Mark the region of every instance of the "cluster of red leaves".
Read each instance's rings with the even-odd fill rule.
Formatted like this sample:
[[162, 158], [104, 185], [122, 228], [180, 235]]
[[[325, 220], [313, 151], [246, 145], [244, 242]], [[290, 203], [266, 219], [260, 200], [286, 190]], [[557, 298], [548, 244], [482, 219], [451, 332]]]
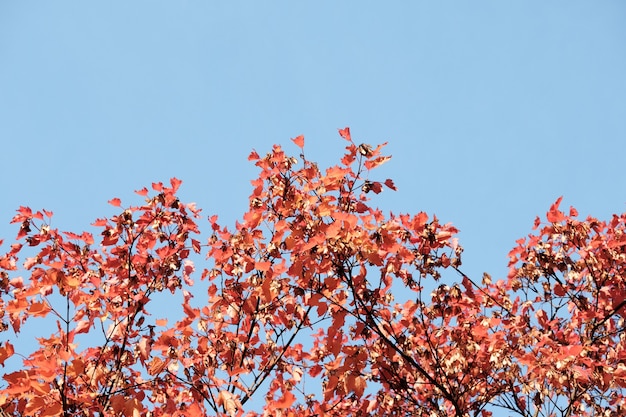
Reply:
[[[199, 231], [193, 219], [198, 216], [194, 206], [181, 204], [175, 195], [181, 181], [173, 179], [169, 188], [157, 183], [151, 188], [159, 194], [146, 200], [145, 206], [127, 208], [114, 218], [97, 220], [94, 225], [102, 229], [99, 247], [94, 248], [94, 236], [89, 233], [76, 234], [49, 228], [50, 212], [34, 212], [22, 206], [11, 222], [21, 224], [18, 236], [28, 246], [36, 249], [36, 255], [26, 259], [23, 264], [29, 275], [26, 281], [20, 277], [9, 279], [8, 271], [17, 270], [18, 255], [24, 243], [13, 244], [10, 252], [0, 258], [3, 324], [5, 330], [10, 326], [18, 337], [24, 323], [35, 318], [54, 317], [56, 332], [49, 337], [38, 339], [39, 348], [26, 357], [21, 370], [5, 374], [6, 387], [0, 390], [0, 406], [4, 412], [13, 415], [96, 415], [100, 413], [135, 415], [143, 409], [142, 402], [151, 395], [167, 397], [163, 409], [173, 411], [186, 400], [182, 392], [180, 402], [166, 377], [145, 378], [155, 369], [169, 365], [168, 356], [151, 356], [151, 349], [170, 350], [170, 345], [158, 329], [159, 321], [154, 325], [147, 323], [148, 308], [154, 294], [166, 290], [174, 292], [182, 288], [181, 271], [192, 248], [199, 251], [200, 244], [188, 236]], [[82, 333], [99, 333], [104, 341], [96, 346], [80, 347], [76, 340]], [[3, 363], [15, 350], [10, 338], [2, 343], [0, 354]], [[138, 194], [146, 197], [149, 191], [143, 188]], [[113, 199], [110, 204], [120, 206], [119, 199]]]
[[[232, 230], [219, 224], [216, 215], [209, 218], [211, 235], [203, 245], [197, 238], [199, 210], [175, 197], [180, 181], [172, 178], [171, 187], [153, 183], [154, 197], [145, 188], [137, 193], [146, 198], [145, 205], [123, 209], [116, 217], [95, 221], [102, 230], [97, 247], [91, 234], [62, 233], [48, 226], [51, 214], [22, 207], [12, 221], [19, 224], [18, 240], [0, 260], [1, 327], [0, 364], [24, 353], [23, 369], [5, 374], [0, 391], [0, 410], [6, 414], [47, 416], [58, 415], [160, 415], [375, 416], [489, 416], [495, 406], [522, 415], [599, 415], [623, 412], [625, 376], [623, 335], [625, 298], [625, 215], [606, 223], [591, 218], [579, 222], [573, 210], [566, 216], [555, 203], [548, 214], [548, 224], [511, 251], [510, 276], [494, 283], [486, 274], [481, 284], [463, 274], [455, 228], [423, 213], [412, 215], [386, 215], [369, 204], [369, 194], [396, 188], [391, 180], [381, 182], [370, 179], [371, 171], [391, 158], [381, 154], [383, 147], [354, 143], [348, 128], [338, 131], [347, 144], [341, 163], [322, 172], [314, 162], [287, 156], [278, 145], [268, 155], [249, 154], [261, 173], [254, 181], [248, 210]], [[29, 321], [39, 317], [57, 324], [51, 335], [37, 339], [38, 349], [22, 353], [20, 332]], [[191, 291], [194, 264], [189, 258], [193, 252], [206, 254], [209, 265], [201, 273], [207, 296]], [[165, 321], [163, 307], [153, 305], [166, 289], [182, 304], [177, 316]], [[23, 262], [28, 278], [14, 277], [23, 245], [37, 252]], [[461, 273], [462, 282], [445, 284], [441, 272], [447, 268]], [[266, 404], [259, 414], [246, 409], [253, 396]], [[304, 150], [304, 136], [292, 140]], [[109, 203], [121, 208], [119, 198]]]
[[499, 332], [506, 347], [503, 353], [509, 357], [505, 368], [510, 382], [509, 391], [498, 399], [501, 405], [511, 409], [540, 410], [546, 415], [625, 415], [626, 409], [624, 390], [626, 386], [626, 344], [624, 339], [626, 326], [626, 214], [616, 215], [607, 223], [591, 217], [583, 221], [577, 219], [578, 212], [572, 207], [567, 215], [559, 209], [561, 197], [551, 207], [547, 214], [548, 223], [542, 224], [538, 217], [534, 226], [538, 232], [518, 241], [518, 246], [510, 252], [510, 271], [507, 279], [487, 286], [494, 302], [498, 304], [495, 311], [502, 316]]

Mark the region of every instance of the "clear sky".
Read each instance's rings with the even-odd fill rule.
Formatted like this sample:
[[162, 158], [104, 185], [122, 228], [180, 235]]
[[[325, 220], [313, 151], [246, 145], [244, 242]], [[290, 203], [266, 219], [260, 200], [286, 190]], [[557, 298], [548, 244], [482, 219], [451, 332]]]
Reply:
[[9, 244], [18, 228], [7, 225], [19, 204], [55, 211], [54, 226], [78, 232], [87, 229], [94, 219], [113, 212], [105, 201], [118, 196], [126, 203], [139, 203], [131, 191], [174, 176], [183, 180], [181, 199], [196, 202], [208, 214], [218, 214], [224, 223], [232, 223], [245, 209], [256, 169], [246, 159], [252, 147], [262, 154], [277, 142], [296, 155], [300, 152], [289, 139], [304, 133], [307, 156], [324, 166], [338, 162], [345, 144], [336, 130], [350, 125], [355, 140], [373, 144], [387, 141], [392, 160], [379, 170], [380, 179], [393, 178], [399, 191], [386, 190], [373, 203], [394, 213], [426, 211], [460, 227], [466, 272], [478, 276], [485, 270], [498, 277], [506, 274], [507, 254], [516, 240], [530, 232], [535, 215], [542, 215], [561, 194], [564, 206], [574, 205], [582, 213], [604, 218], [626, 210], [626, 1], [405, 1], [401, 2], [133, 1], [94, 2], [57, 0], [33, 2], [3, 1], [0, 5], [0, 236]]

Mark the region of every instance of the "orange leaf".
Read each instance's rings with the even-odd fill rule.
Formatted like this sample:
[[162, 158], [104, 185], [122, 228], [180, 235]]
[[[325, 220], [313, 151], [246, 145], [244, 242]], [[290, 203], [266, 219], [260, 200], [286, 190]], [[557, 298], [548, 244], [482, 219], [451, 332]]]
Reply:
[[291, 392], [287, 391], [288, 392], [284, 392], [282, 397], [278, 400], [273, 402], [272, 405], [273, 408], [277, 408], [281, 409], [288, 408], [294, 403], [296, 399], [295, 397]]
[[265, 300], [264, 301], [269, 303], [270, 302], [274, 299], [276, 295], [276, 291], [275, 290], [273, 291], [271, 287], [272, 279], [268, 277], [263, 281], [263, 283], [261, 287], [263, 296]]
[[87, 333], [89, 330], [91, 326], [91, 323], [88, 321], [90, 320], [82, 320], [78, 322], [76, 327], [75, 330], [76, 333]]
[[186, 406], [185, 411], [185, 415], [191, 417], [203, 417], [206, 415], [201, 408], [196, 402], [194, 402]]
[[346, 379], [346, 386], [349, 390], [354, 392], [359, 398], [363, 396], [364, 390], [366, 386], [365, 379], [359, 375], [349, 374]]
[[291, 139], [298, 147], [303, 148], [304, 146], [304, 136], [302, 135], [300, 135], [295, 138]]
[[46, 405], [42, 410], [41, 414], [38, 415], [42, 417], [51, 416], [57, 416], [62, 415], [63, 411], [62, 405], [58, 402], [55, 403], [51, 405]]
[[33, 302], [30, 307], [29, 310], [29, 314], [35, 317], [45, 317], [50, 311], [50, 309], [48, 305], [44, 302]]
[[7, 312], [15, 314], [19, 314], [20, 313], [28, 308], [28, 301], [22, 298], [17, 298], [9, 301], [6, 308]]
[[114, 198], [110, 200], [109, 199], [108, 203], [116, 207], [120, 207], [121, 203], [121, 200], [118, 198]]
[[255, 212], [248, 212], [244, 214], [244, 219], [246, 223], [246, 226], [250, 228], [256, 228], [261, 222], [263, 214], [257, 211], [253, 211]]
[[218, 406], [222, 406], [227, 413], [231, 416], [235, 415], [237, 411], [237, 404], [236, 397], [230, 392], [226, 390], [223, 390], [219, 392], [216, 402]]
[[123, 412], [125, 405], [126, 401], [122, 395], [113, 395], [110, 399], [110, 404], [114, 411], [121, 414], [121, 412]]
[[271, 262], [267, 261], [264, 261], [260, 262], [255, 262], [255, 267], [257, 270], [266, 272], [267, 270], [268, 272], [271, 267]]
[[75, 276], [70, 276], [66, 277], [63, 278], [65, 278], [63, 284], [70, 288], [71, 289], [75, 289], [79, 287], [81, 283], [81, 279], [79, 277]]
[[158, 357], [155, 357], [148, 365], [148, 371], [149, 375], [155, 375], [159, 373], [166, 367], [167, 363], [162, 360]]
[[124, 406], [124, 415], [127, 416], [139, 417], [142, 409], [143, 409], [143, 407], [139, 400], [136, 398], [132, 398], [127, 400], [126, 399]]
[[72, 361], [71, 365], [68, 367], [68, 371], [71, 375], [75, 376], [79, 376], [83, 374], [85, 369], [84, 363], [82, 359], [80, 358], [76, 358], [76, 359]]
[[44, 400], [41, 396], [38, 396], [31, 399], [23, 410], [32, 415], [39, 414], [40, 410], [42, 410], [46, 409], [46, 404]]
[[4, 347], [0, 347], [0, 365], [4, 366], [4, 362], [10, 357], [14, 354], [14, 348], [12, 344], [6, 341], [6, 345]]
[[199, 310], [196, 308], [194, 308], [190, 307], [188, 303], [184, 303], [183, 305], [183, 309], [185, 313], [189, 318], [194, 319], [199, 316]]

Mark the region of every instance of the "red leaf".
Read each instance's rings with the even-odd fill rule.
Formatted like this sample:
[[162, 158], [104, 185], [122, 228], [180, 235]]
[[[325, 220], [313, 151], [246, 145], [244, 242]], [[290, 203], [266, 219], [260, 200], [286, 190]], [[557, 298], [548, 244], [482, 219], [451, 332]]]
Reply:
[[304, 136], [302, 135], [300, 135], [295, 138], [291, 139], [298, 147], [303, 148], [304, 146]]
[[182, 183], [182, 181], [174, 177], [170, 179], [170, 183], [172, 187], [174, 193], [177, 191]]
[[118, 198], [114, 198], [110, 200], [109, 199], [108, 203], [116, 207], [120, 207], [121, 203], [121, 200]]
[[94, 242], [93, 236], [91, 233], [87, 232], [83, 232], [82, 236], [81, 234], [81, 239], [88, 245], [92, 245]]
[[562, 196], [557, 199], [555, 203], [553, 203], [549, 210], [547, 214], [547, 220], [552, 223], [560, 222], [561, 221], [565, 219], [565, 217], [563, 213], [558, 209], [563, 197]]
[[257, 227], [260, 223], [262, 219], [263, 213], [261, 213], [254, 211], [256, 212], [248, 212], [244, 214], [244, 218], [247, 227], [252, 228], [252, 229]]
[[249, 161], [254, 160], [259, 160], [260, 158], [260, 157], [257, 152], [253, 150], [249, 155], [248, 158]]
[[424, 227], [427, 222], [429, 218], [427, 214], [424, 212], [419, 212], [413, 219], [412, 225], [415, 231], [416, 230], [420, 230]]
[[566, 290], [561, 284], [557, 283], [555, 283], [554, 287], [553, 287], [555, 295], [559, 297], [562, 297], [566, 295], [567, 294]]
[[384, 183], [387, 187], [395, 191], [397, 190], [397, 189], [394, 183], [391, 179], [386, 179]]
[[11, 223], [15, 223], [22, 222], [32, 217], [32, 211], [29, 207], [21, 206], [20, 207], [17, 211], [20, 212], [12, 218]]
[[568, 346], [565, 350], [569, 356], [573, 356], [575, 357], [580, 355], [583, 350], [583, 346], [581, 345], [571, 345], [573, 346]]
[[65, 234], [68, 239], [75, 240], [80, 240], [81, 238], [82, 237], [72, 232], [63, 232], [61, 233]]
[[148, 193], [148, 191], [146, 187], [143, 188], [139, 190], [136, 190], [135, 193], [141, 196], [146, 196]]
[[370, 170], [377, 167], [377, 166], [381, 165], [391, 159], [391, 156], [380, 156], [373, 159], [365, 161], [364, 165], [366, 169]]
[[372, 182], [371, 185], [371, 190], [376, 194], [378, 194], [383, 191], [382, 186], [380, 182]]
[[368, 206], [363, 203], [359, 201], [356, 202], [355, 211], [358, 213], [363, 213], [367, 211], [369, 209]]
[[351, 142], [352, 141], [349, 127], [347, 127], [343, 129], [339, 129], [339, 132], [340, 136], [346, 140]]
[[192, 247], [194, 251], [194, 252], [199, 253], [201, 252], [201, 242], [195, 239], [191, 239]]
[[108, 223], [107, 219], [96, 219], [96, 221], [92, 223], [92, 226], [98, 227], [107, 226], [108, 224]]

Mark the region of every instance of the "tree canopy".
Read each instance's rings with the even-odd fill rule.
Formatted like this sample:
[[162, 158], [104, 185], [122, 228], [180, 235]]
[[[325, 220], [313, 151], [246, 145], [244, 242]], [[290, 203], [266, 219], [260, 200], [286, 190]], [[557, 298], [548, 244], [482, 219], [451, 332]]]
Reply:
[[[375, 179], [376, 168], [390, 159], [380, 146], [355, 143], [347, 127], [338, 131], [347, 147], [338, 164], [324, 170], [304, 155], [304, 136], [292, 140], [303, 152], [290, 157], [277, 144], [264, 157], [253, 151], [248, 158], [259, 168], [243, 219], [230, 227], [176, 196], [182, 181], [175, 178], [135, 192], [144, 200], [138, 205], [124, 205], [117, 197], [109, 201], [119, 214], [93, 222], [99, 233], [60, 231], [50, 226], [51, 212], [21, 207], [11, 221], [20, 227], [15, 241], [6, 242], [0, 260], [0, 364], [20, 358], [20, 368], [7, 370], [0, 385], [0, 414], [18, 416], [206, 416], [487, 416], [500, 414], [525, 416], [624, 415], [626, 378], [624, 324], [626, 297], [626, 213], [604, 221], [591, 217], [580, 219], [575, 209], [561, 210], [559, 198], [526, 238], [519, 239], [511, 251], [507, 277], [469, 277], [462, 270], [462, 249], [454, 226], [426, 213], [386, 214], [373, 206], [369, 198], [385, 189], [395, 190], [393, 179]], [[50, 324], [36, 339], [29, 338], [24, 328], [37, 320]]]

